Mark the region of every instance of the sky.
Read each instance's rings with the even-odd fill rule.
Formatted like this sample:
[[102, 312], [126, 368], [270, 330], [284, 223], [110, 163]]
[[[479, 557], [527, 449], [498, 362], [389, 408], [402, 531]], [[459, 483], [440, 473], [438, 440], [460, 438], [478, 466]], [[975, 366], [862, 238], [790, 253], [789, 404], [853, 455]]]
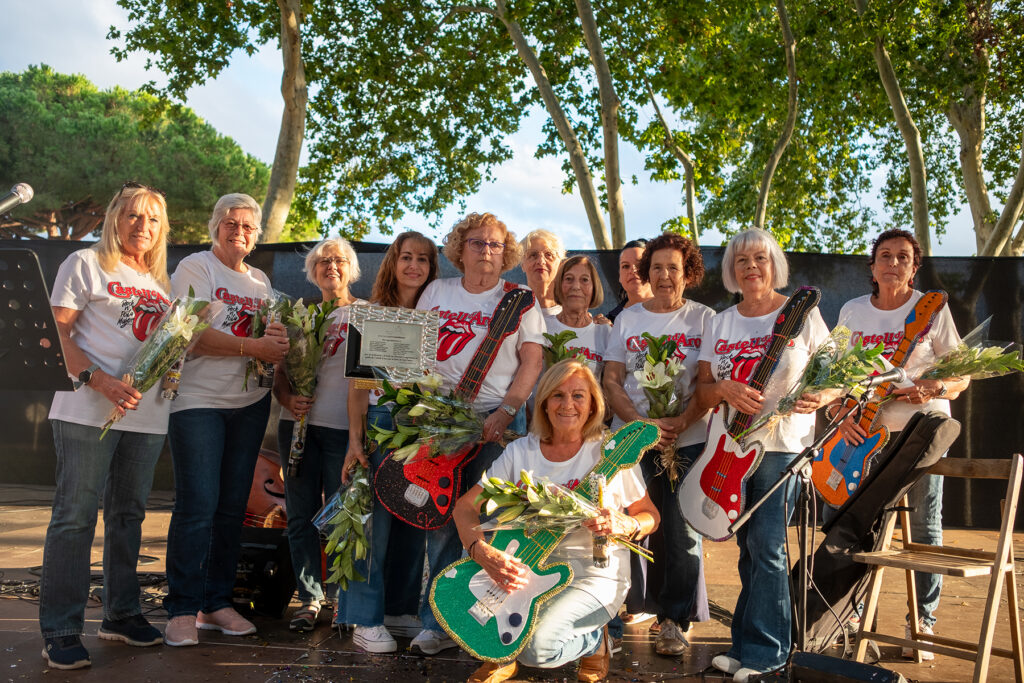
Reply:
[[[110, 53], [112, 43], [105, 38], [111, 24], [125, 30], [128, 16], [113, 0], [35, 0], [31, 2], [3, 2], [6, 33], [0, 52], [0, 71], [21, 72], [30, 65], [47, 64], [58, 72], [82, 74], [102, 89], [118, 86], [133, 89], [152, 79], [161, 84], [163, 74], [145, 69], [147, 54], [135, 53], [119, 64]], [[570, 249], [593, 248], [594, 243], [579, 194], [566, 195], [560, 191], [563, 178], [560, 158], [534, 159], [545, 114], [536, 110], [508, 141], [515, 157], [496, 169], [494, 181], [466, 200], [467, 211], [489, 211], [499, 216], [514, 232], [521, 234], [542, 227], [559, 234]], [[221, 133], [232, 137], [245, 151], [270, 164], [273, 158], [283, 105], [280, 96], [281, 58], [276, 46], [268, 46], [250, 57], [239, 52], [217, 79], [189, 91], [186, 104]], [[662, 183], [646, 182], [642, 156], [627, 143], [619, 145], [623, 178], [636, 174], [641, 182], [623, 186], [628, 239], [653, 236], [664, 221], [684, 213], [682, 182]], [[933, 252], [939, 256], [971, 255], [976, 251], [969, 213], [962, 211], [950, 221], [949, 231], [940, 244], [933, 236]], [[462, 213], [454, 206], [444, 215], [440, 229], [433, 229], [423, 217], [411, 216], [398, 229], [417, 229], [439, 240]], [[721, 245], [721, 235], [709, 232], [701, 236], [702, 245]], [[389, 242], [391, 237], [371, 233], [366, 241]], [[877, 200], [866, 202], [880, 213], [886, 211]]]

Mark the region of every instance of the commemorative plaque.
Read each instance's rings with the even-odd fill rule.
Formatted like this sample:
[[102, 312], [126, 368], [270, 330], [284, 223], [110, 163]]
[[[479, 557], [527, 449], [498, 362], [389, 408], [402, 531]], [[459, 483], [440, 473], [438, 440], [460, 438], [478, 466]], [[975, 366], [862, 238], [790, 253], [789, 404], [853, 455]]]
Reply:
[[437, 311], [426, 311], [396, 307], [353, 305], [350, 309], [346, 347], [345, 376], [351, 380], [356, 388], [371, 388], [379, 386], [379, 377], [384, 376], [397, 382], [415, 382], [434, 368], [438, 344], [439, 317]]

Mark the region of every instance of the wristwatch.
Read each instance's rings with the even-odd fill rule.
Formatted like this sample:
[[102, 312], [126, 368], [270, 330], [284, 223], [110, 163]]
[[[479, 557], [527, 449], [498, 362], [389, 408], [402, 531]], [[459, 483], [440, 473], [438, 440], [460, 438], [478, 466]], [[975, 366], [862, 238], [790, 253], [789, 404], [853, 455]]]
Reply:
[[98, 364], [92, 363], [87, 369], [78, 374], [78, 381], [74, 383], [74, 389], [76, 390], [83, 386], [88, 385], [94, 374], [99, 368]]
[[499, 408], [503, 411], [509, 416], [513, 418], [517, 415], [518, 409], [504, 402]]
[[941, 388], [936, 397], [939, 398], [946, 396], [949, 392], [946, 384], [942, 381], [940, 381]]

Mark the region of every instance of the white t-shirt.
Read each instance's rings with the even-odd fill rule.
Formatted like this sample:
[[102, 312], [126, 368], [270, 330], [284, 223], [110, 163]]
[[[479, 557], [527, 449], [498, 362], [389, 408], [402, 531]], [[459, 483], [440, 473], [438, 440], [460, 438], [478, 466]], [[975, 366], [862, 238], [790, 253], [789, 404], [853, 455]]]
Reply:
[[[558, 320], [556, 316], [545, 318], [548, 333], [554, 335], [569, 330], [576, 334], [576, 338], [567, 343], [567, 349], [585, 355], [587, 364], [594, 373], [599, 382], [604, 364], [604, 355], [612, 329], [610, 325], [593, 323], [581, 328], [567, 326]], [[545, 346], [550, 345], [545, 339]]]
[[540, 310], [546, 321], [549, 318], [556, 316], [562, 312], [562, 307], [560, 304], [556, 304], [550, 307], [541, 307]]
[[[839, 315], [839, 324], [848, 327], [851, 331], [850, 345], [861, 339], [865, 347], [872, 348], [883, 342], [885, 358], [890, 358], [904, 337], [905, 320], [924, 293], [914, 290], [906, 304], [895, 310], [883, 310], [875, 307], [871, 302], [871, 294], [848, 301], [842, 308]], [[948, 306], [944, 306], [935, 317], [930, 329], [912, 351], [904, 366], [910, 378], [916, 378], [939, 357], [956, 347], [961, 342]], [[893, 431], [901, 431], [915, 412], [937, 410], [949, 416], [950, 408], [948, 399], [933, 399], [924, 404], [916, 405], [903, 401], [893, 401], [883, 406], [876, 419], [876, 423], [883, 425]]]
[[[501, 279], [494, 288], [479, 294], [472, 294], [463, 288], [460, 277], [434, 280], [426, 287], [417, 304], [417, 309], [438, 311], [440, 315], [439, 341], [436, 370], [443, 377], [445, 390], [454, 390], [482, 341], [486, 336], [492, 313], [504, 295], [506, 282]], [[519, 367], [518, 350], [525, 341], [543, 346], [546, 342], [543, 334], [546, 330], [542, 316], [535, 305], [523, 314], [518, 330], [504, 339], [483, 382], [474, 404], [480, 410], [493, 410], [501, 405]]]
[[[344, 305], [331, 313], [327, 336], [324, 346], [324, 354], [318, 369], [315, 399], [306, 422], [311, 425], [342, 430], [349, 430], [349, 422], [347, 408], [347, 401], [349, 382], [344, 376], [345, 364], [345, 343], [348, 331], [349, 307]], [[297, 419], [282, 405], [280, 419], [293, 421]]]
[[[105, 372], [115, 377], [120, 377], [160, 316], [170, 305], [166, 289], [150, 274], [141, 274], [119, 261], [110, 274], [100, 268], [97, 252], [90, 247], [73, 252], [60, 266], [50, 297], [50, 305], [80, 311], [71, 332], [71, 337], [88, 358]], [[77, 391], [55, 393], [48, 418], [95, 427], [103, 427], [115, 406], [101, 394], [87, 387], [82, 387]], [[143, 397], [136, 410], [130, 411], [113, 427], [118, 430], [153, 434], [166, 434], [170, 403], [160, 396], [161, 389], [159, 380]]]
[[[197, 298], [223, 302], [226, 312], [211, 328], [242, 339], [250, 336], [252, 318], [259, 307], [272, 291], [270, 280], [257, 268], [249, 266], [247, 272], [241, 273], [228, 268], [210, 250], [190, 255], [180, 262], [172, 277], [172, 293], [176, 296], [187, 295], [191, 285]], [[184, 363], [178, 398], [172, 403], [171, 412], [199, 408], [240, 408], [250, 405], [263, 398], [269, 389], [259, 387], [256, 379], [250, 378], [247, 390], [242, 388], [249, 356], [194, 356]]]
[[[682, 364], [682, 372], [676, 375], [674, 384], [681, 401], [680, 413], [685, 410], [696, 389], [698, 362], [709, 321], [715, 317], [715, 312], [709, 307], [689, 299], [679, 309], [665, 313], [649, 312], [642, 303], [625, 309], [617, 316], [606, 348], [605, 359], [625, 364], [624, 390], [641, 416], [647, 416], [649, 402], [633, 372], [643, 370], [648, 344], [641, 334], [646, 332], [657, 338], [667, 334], [677, 342], [676, 356]], [[707, 417], [703, 417], [682, 433], [677, 440], [676, 446], [681, 447], [705, 442], [707, 432]], [[616, 414], [612, 423], [612, 429], [617, 429], [625, 423]]]
[[[705, 337], [706, 342], [701, 351], [700, 360], [710, 362], [712, 373], [717, 380], [729, 379], [747, 384], [771, 340], [775, 321], [782, 306], [767, 315], [746, 318], [733, 306], [713, 318]], [[765, 399], [762, 411], [755, 418], [774, 410], [779, 401], [800, 378], [812, 353], [827, 339], [829, 332], [817, 307], [808, 314], [800, 334], [788, 343], [773, 374], [762, 393]], [[774, 428], [760, 430], [750, 437], [761, 443], [765, 451], [798, 452], [812, 443], [815, 424], [815, 414], [791, 414], [782, 418]]]
[[[609, 544], [609, 566], [602, 569], [593, 565], [593, 535], [589, 530], [582, 528], [568, 533], [548, 557], [548, 562], [568, 562], [574, 571], [572, 586], [586, 591], [606, 607], [610, 618], [615, 615], [625, 598], [630, 582], [629, 550], [618, 544]], [[566, 462], [551, 462], [542, 455], [538, 436], [532, 434], [512, 442], [493, 463], [486, 475], [521, 484], [520, 473], [524, 469], [531, 472], [535, 481], [543, 477], [573, 490], [592, 471], [601, 458], [601, 439], [585, 442], [578, 452]], [[605, 507], [622, 511], [643, 498], [646, 491], [638, 465], [618, 473], [605, 487]]]

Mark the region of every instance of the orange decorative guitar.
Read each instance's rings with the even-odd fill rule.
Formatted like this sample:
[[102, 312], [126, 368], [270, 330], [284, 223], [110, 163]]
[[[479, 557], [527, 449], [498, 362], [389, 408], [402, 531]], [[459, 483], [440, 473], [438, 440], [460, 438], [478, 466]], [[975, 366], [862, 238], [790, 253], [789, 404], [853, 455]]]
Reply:
[[[713, 540], [725, 540], [732, 535], [728, 528], [746, 507], [745, 494], [746, 481], [762, 459], [763, 447], [759, 442], [748, 442], [740, 438], [752, 423], [752, 415], [733, 411], [724, 401], [716, 407], [709, 422], [707, 440], [703, 453], [687, 474], [677, 492], [677, 501], [683, 517], [696, 531]], [[799, 334], [810, 312], [817, 307], [821, 295], [818, 289], [804, 286], [792, 295], [777, 317], [768, 346], [748, 382], [749, 387], [762, 391], [778, 365], [781, 355], [791, 340]]]
[[[857, 488], [870, 467], [874, 456], [884, 448], [888, 441], [890, 431], [882, 425], [872, 432], [872, 425], [881, 405], [881, 401], [897, 388], [891, 381], [876, 387], [876, 399], [866, 405], [857, 424], [869, 435], [860, 445], [847, 444], [839, 431], [825, 444], [811, 463], [813, 484], [823, 499], [835, 508], [841, 506]], [[948, 294], [939, 290], [930, 290], [922, 295], [905, 320], [904, 335], [889, 361], [896, 367], [904, 367], [915, 347], [930, 329], [935, 318], [946, 304]]]

